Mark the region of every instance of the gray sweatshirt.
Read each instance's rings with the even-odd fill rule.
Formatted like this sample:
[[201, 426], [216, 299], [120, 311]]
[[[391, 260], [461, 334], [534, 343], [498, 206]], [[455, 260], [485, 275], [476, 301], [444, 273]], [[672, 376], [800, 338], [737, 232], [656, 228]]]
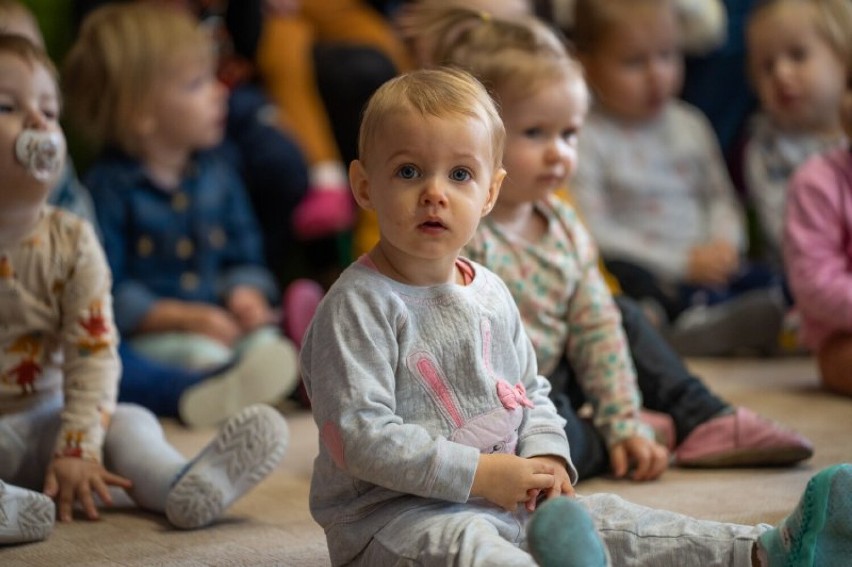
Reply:
[[392, 280], [359, 261], [346, 269], [321, 303], [303, 343], [301, 369], [320, 434], [319, 455], [315, 459], [310, 498], [312, 516], [325, 530], [332, 564], [350, 562], [388, 521], [404, 511], [445, 503], [467, 503], [480, 453], [514, 453], [522, 457], [557, 455], [569, 463], [569, 475], [576, 481], [563, 422], [548, 398], [549, 382], [537, 374], [536, 358], [511, 295], [500, 278], [482, 266], [471, 262], [475, 275], [469, 286], [450, 284], [422, 287], [408, 286]]

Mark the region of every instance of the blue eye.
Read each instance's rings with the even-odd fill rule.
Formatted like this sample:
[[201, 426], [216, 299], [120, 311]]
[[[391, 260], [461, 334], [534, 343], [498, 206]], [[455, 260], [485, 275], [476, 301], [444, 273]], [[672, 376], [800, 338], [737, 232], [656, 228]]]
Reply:
[[401, 178], [406, 179], [416, 179], [419, 175], [417, 168], [411, 165], [404, 165], [399, 168], [397, 173]]
[[472, 177], [471, 173], [467, 170], [463, 168], [456, 168], [451, 172], [450, 177], [453, 181], [462, 182], [470, 180]]

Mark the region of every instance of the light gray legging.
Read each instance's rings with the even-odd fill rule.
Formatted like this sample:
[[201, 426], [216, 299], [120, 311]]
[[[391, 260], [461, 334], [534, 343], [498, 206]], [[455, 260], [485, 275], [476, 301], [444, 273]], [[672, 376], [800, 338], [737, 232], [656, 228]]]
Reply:
[[[511, 513], [492, 508], [436, 504], [402, 514], [383, 528], [356, 561], [358, 565], [374, 567], [389, 565], [443, 566], [447, 565], [515, 567], [537, 565], [526, 550], [525, 528], [529, 516], [522, 510]], [[757, 536], [772, 527], [765, 524], [750, 526], [713, 522], [637, 505], [611, 494], [595, 494], [579, 498], [589, 509], [607, 548], [614, 566], [683, 567], [750, 566], [752, 548]]]
[[[130, 480], [135, 484], [130, 496], [138, 506], [154, 511], [163, 511], [168, 492], [177, 475], [186, 466], [187, 459], [165, 440], [163, 431], [155, 416], [147, 409], [132, 404], [119, 404], [108, 429], [104, 445], [104, 461], [107, 469]], [[61, 397], [57, 396], [47, 400], [32, 410], [0, 417], [0, 479], [10, 484], [38, 491], [43, 489], [44, 475], [53, 453], [60, 425]]]

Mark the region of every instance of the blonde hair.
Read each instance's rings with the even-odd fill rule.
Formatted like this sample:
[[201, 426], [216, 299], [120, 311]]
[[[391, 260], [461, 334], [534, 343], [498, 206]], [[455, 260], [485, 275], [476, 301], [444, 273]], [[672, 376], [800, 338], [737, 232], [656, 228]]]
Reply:
[[752, 24], [758, 16], [779, 5], [786, 3], [812, 7], [815, 15], [814, 22], [816, 31], [846, 66], [848, 74], [852, 68], [852, 1], [848, 0], [759, 0], [753, 7], [748, 17], [748, 25]]
[[658, 7], [662, 7], [670, 9], [674, 15], [680, 16], [677, 7], [672, 0], [576, 0], [574, 25], [571, 37], [572, 44], [578, 53], [589, 53], [596, 49], [614, 26], [623, 22], [628, 9]]
[[424, 69], [401, 75], [385, 83], [375, 92], [366, 105], [362, 118], [358, 142], [359, 159], [365, 163], [369, 158], [369, 150], [385, 120], [391, 115], [400, 111], [415, 112], [421, 115], [443, 118], [454, 116], [470, 117], [481, 120], [490, 132], [494, 169], [500, 167], [505, 143], [505, 130], [501, 119], [492, 99], [482, 85], [471, 74], [455, 69]]
[[560, 79], [575, 79], [583, 82], [581, 65], [569, 54], [564, 38], [553, 28], [533, 16], [520, 17], [512, 20], [504, 19], [485, 13], [462, 8], [448, 8], [421, 13], [419, 27], [423, 36], [434, 38], [430, 59], [434, 65], [459, 67], [475, 76], [499, 102], [499, 93], [508, 89], [518, 96], [527, 96], [533, 93], [544, 83]]
[[204, 57], [214, 57], [212, 40], [190, 13], [169, 5], [152, 2], [135, 2], [104, 5], [90, 13], [82, 24], [78, 37], [67, 56], [62, 69], [62, 84], [67, 100], [68, 114], [83, 135], [98, 146], [114, 145], [133, 156], [139, 149], [139, 134], [133, 123], [142, 109], [149, 105], [157, 83], [179, 54], [197, 53]]
[[38, 64], [44, 67], [52, 78], [57, 89], [57, 96], [59, 99], [58, 84], [59, 79], [57, 69], [50, 57], [42, 47], [34, 43], [28, 38], [18, 34], [5, 32], [0, 29], [0, 53], [7, 53], [18, 57], [32, 67]]

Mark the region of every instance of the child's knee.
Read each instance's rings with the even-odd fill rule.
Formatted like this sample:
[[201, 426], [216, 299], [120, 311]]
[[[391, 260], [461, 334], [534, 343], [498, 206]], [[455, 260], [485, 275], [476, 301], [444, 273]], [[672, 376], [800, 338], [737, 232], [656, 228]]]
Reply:
[[852, 358], [852, 334], [837, 334], [828, 339], [818, 352], [817, 357], [821, 380], [823, 387], [832, 392], [852, 397]]

